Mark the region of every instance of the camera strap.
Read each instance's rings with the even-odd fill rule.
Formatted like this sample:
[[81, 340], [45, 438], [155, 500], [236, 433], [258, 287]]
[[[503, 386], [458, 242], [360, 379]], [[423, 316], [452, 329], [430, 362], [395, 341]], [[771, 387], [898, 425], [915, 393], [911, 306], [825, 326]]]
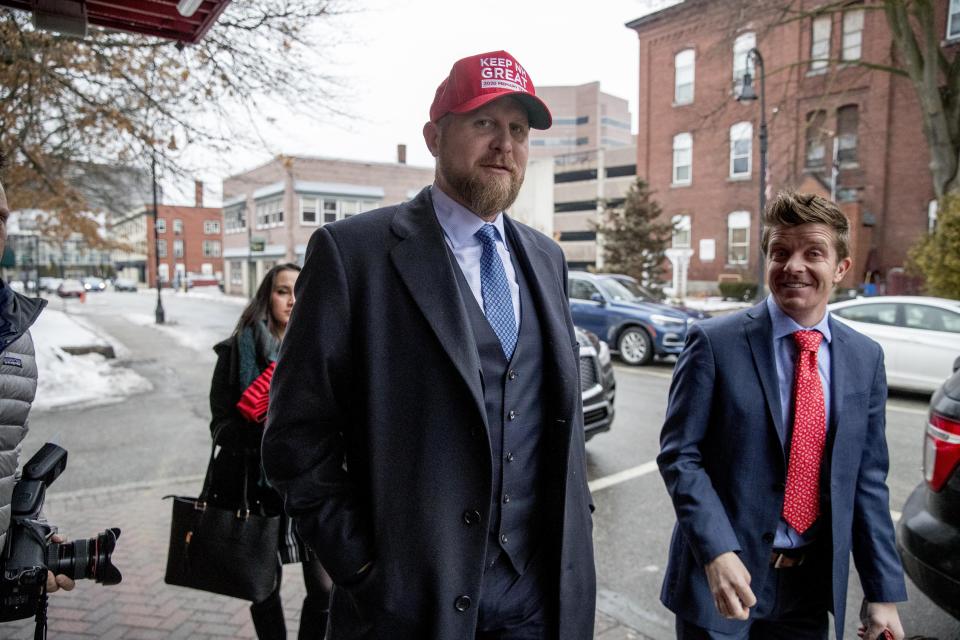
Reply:
[[36, 623], [35, 626], [34, 640], [46, 640], [47, 636], [47, 616], [48, 596], [45, 583], [41, 593], [38, 609], [35, 618]]

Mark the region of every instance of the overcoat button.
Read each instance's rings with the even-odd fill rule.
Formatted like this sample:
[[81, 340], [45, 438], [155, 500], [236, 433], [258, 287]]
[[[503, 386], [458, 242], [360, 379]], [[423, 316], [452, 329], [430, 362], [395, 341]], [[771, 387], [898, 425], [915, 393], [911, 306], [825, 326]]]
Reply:
[[511, 421], [515, 419], [517, 415], [516, 411], [512, 410], [508, 413], [508, 419], [511, 420]]
[[471, 598], [465, 595], [462, 595], [456, 598], [454, 605], [457, 611], [463, 612], [467, 611], [470, 607], [472, 603]]
[[463, 513], [463, 519], [466, 525], [472, 525], [481, 522], [481, 514], [476, 510], [468, 510]]

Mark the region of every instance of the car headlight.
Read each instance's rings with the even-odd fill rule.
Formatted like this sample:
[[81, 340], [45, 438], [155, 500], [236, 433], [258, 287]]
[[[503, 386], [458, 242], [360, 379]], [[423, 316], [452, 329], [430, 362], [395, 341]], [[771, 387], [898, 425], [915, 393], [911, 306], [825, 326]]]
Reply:
[[598, 359], [601, 365], [605, 366], [609, 363], [611, 358], [608, 344], [604, 341], [600, 341], [599, 344], [598, 355]]
[[653, 323], [666, 326], [673, 325], [678, 327], [682, 327], [686, 325], [686, 320], [672, 316], [668, 316], [659, 314], [653, 314], [649, 317]]

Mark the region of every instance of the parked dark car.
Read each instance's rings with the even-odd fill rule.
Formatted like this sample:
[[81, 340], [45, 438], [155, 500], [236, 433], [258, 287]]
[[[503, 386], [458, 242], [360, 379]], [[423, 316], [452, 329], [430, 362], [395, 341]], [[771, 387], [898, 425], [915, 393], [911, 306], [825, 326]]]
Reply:
[[106, 282], [102, 278], [91, 276], [82, 278], [82, 284], [85, 290], [89, 292], [101, 292], [106, 290], [107, 286]]
[[591, 332], [576, 327], [576, 335], [580, 348], [579, 362], [580, 382], [584, 415], [585, 439], [588, 440], [598, 433], [610, 430], [614, 416], [614, 402], [616, 390], [616, 383], [608, 345]]
[[960, 357], [954, 364], [954, 373], [932, 397], [925, 434], [923, 463], [924, 479], [911, 494], [904, 506], [898, 528], [897, 544], [906, 572], [920, 590], [939, 606], [956, 618], [960, 618]]
[[575, 324], [596, 334], [628, 365], [644, 365], [649, 363], [654, 356], [676, 355], [682, 351], [688, 328], [696, 319], [665, 304], [637, 301], [632, 293], [614, 279], [585, 272], [573, 271], [569, 275], [569, 294], [572, 316]]
[[[629, 275], [612, 273], [598, 273], [597, 277], [608, 278], [615, 280], [621, 284], [632, 293], [639, 302], [645, 302], [665, 304], [662, 300], [651, 291], [639, 283], [636, 279]], [[698, 320], [712, 317], [709, 313], [705, 311], [679, 305], [668, 304], [668, 306]]]

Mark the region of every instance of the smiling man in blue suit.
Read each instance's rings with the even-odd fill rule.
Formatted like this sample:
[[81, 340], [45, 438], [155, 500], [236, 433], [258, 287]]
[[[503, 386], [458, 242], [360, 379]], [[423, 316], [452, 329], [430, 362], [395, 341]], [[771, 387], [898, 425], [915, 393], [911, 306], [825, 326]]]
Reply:
[[762, 245], [768, 259], [766, 279], [771, 295], [756, 307], [694, 325], [674, 372], [658, 463], [677, 515], [661, 599], [675, 614], [678, 639], [827, 639], [829, 610], [834, 612], [837, 637], [842, 637], [851, 551], [867, 601], [865, 639], [881, 638], [885, 629], [897, 640], [904, 638], [895, 603], [907, 599], [902, 570], [896, 551], [886, 484], [888, 457], [884, 429], [887, 392], [882, 350], [876, 343], [831, 318], [826, 308], [831, 293], [850, 268], [847, 218], [833, 203], [814, 195], [783, 193], [765, 211]]

